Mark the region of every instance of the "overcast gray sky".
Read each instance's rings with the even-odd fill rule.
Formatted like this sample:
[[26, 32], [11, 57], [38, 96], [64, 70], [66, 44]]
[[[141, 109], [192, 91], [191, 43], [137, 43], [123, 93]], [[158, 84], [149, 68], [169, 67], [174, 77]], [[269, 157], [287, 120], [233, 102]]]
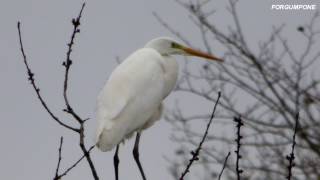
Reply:
[[[17, 180], [24, 179], [49, 179], [53, 177], [58, 157], [57, 153], [60, 136], [64, 135], [64, 141], [62, 167], [67, 167], [80, 156], [77, 136], [60, 126], [50, 118], [41, 106], [33, 90], [27, 81], [26, 72], [19, 49], [16, 24], [19, 19], [22, 23], [22, 31], [25, 49], [28, 56], [30, 65], [36, 75], [35, 77], [42, 93], [52, 110], [66, 121], [74, 122], [61, 111], [64, 106], [62, 95], [63, 68], [61, 64], [64, 59], [70, 34], [72, 30], [71, 19], [77, 15], [83, 1], [79, 0], [58, 0], [54, 1], [46, 0], [0, 0], [0, 7], [0, 110], [1, 119], [0, 134], [0, 178]], [[151, 39], [160, 36], [173, 36], [158, 23], [152, 15], [154, 10], [191, 41], [195, 47], [203, 48], [199, 32], [188, 18], [187, 12], [172, 0], [88, 0], [83, 15], [81, 27], [81, 33], [77, 36], [72, 57], [74, 61], [71, 72], [70, 87], [70, 101], [75, 110], [83, 117], [90, 117], [87, 128], [88, 145], [93, 143], [95, 126], [94, 110], [96, 97], [109, 75], [116, 66], [115, 56], [124, 58]], [[288, 30], [284, 31], [288, 36], [296, 37], [292, 30], [310, 18], [313, 12], [307, 11], [270, 11], [271, 3], [301, 2], [317, 4], [319, 10], [319, 2], [315, 0], [278, 1], [274, 0], [244, 1], [239, 4], [239, 16], [244, 25], [244, 33], [254, 49], [258, 39], [263, 39], [267, 37], [273, 25], [286, 24]], [[174, 150], [173, 145], [169, 140], [171, 128], [164, 120], [143, 133], [141, 143], [141, 159], [148, 179], [161, 180], [171, 178], [167, 170], [168, 163], [163, 159], [164, 155], [171, 157]], [[140, 179], [140, 175], [131, 155], [132, 140], [121, 146], [120, 159], [120, 179]], [[113, 152], [104, 153], [94, 150], [92, 155], [101, 179], [113, 179], [114, 175], [112, 163]], [[211, 5], [217, 12], [213, 19], [216, 25], [224, 30], [230, 23], [230, 18], [226, 13], [224, 0], [215, 0]], [[87, 167], [87, 162], [83, 161], [79, 166], [70, 173], [64, 179], [74, 179], [82, 180], [91, 179], [91, 173]], [[200, 104], [188, 109], [194, 111], [206, 111], [211, 109]], [[175, 93], [170, 96], [166, 103], [170, 105], [179, 98], [179, 94]], [[298, 46], [299, 42], [292, 38], [291, 43]], [[215, 52], [218, 56], [224, 52]], [[180, 64], [183, 59], [179, 58]]]

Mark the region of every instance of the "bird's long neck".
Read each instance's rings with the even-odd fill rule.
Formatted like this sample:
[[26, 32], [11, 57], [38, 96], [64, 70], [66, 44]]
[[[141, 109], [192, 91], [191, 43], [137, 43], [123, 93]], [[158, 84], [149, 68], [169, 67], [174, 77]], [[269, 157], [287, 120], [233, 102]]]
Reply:
[[163, 65], [165, 72], [164, 71], [165, 86], [167, 87], [163, 88], [167, 91], [165, 92], [164, 93], [164, 98], [172, 91], [175, 86], [177, 80], [179, 68], [178, 69], [178, 64], [176, 60], [171, 56], [163, 56], [162, 61], [162, 67]]

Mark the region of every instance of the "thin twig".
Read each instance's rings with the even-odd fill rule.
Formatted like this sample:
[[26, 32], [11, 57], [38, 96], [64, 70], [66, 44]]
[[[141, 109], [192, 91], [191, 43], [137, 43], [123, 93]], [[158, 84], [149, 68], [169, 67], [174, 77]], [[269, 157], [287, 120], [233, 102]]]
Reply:
[[[67, 175], [67, 173], [77, 166], [85, 157], [84, 153], [76, 162], [67, 169], [61, 174], [60, 173], [59, 178], [63, 177], [63, 176]], [[95, 145], [94, 145], [90, 147], [88, 151], [89, 154], [93, 148], [94, 150]]]
[[199, 160], [199, 154], [203, 144], [206, 138], [210, 127], [213, 120], [217, 105], [221, 96], [221, 92], [218, 92], [218, 96], [212, 112], [210, 119], [208, 123], [204, 134], [197, 148], [193, 151], [191, 151], [192, 157], [189, 161], [189, 162], [185, 169], [181, 175], [179, 179], [182, 180], [183, 180], [185, 176], [189, 171], [189, 170], [194, 162], [195, 161]]
[[292, 170], [295, 165], [294, 160], [295, 158], [294, 151], [296, 143], [296, 141], [295, 140], [298, 127], [299, 115], [299, 113], [296, 114], [295, 122], [295, 126], [294, 131], [292, 144], [291, 148], [291, 152], [290, 154], [286, 156], [286, 158], [289, 162], [289, 164], [287, 168], [288, 168], [288, 174], [287, 179], [290, 180], [291, 180], [292, 176]]
[[242, 157], [240, 154], [241, 140], [243, 138], [241, 134], [241, 126], [243, 126], [244, 125], [242, 121], [241, 117], [235, 117], [234, 120], [237, 124], [236, 126], [237, 128], [237, 138], [235, 140], [237, 144], [237, 149], [235, 151], [237, 157], [236, 158], [236, 168], [237, 180], [240, 180], [241, 178], [241, 173], [243, 173], [243, 170], [239, 168], [239, 164], [240, 160]]
[[71, 130], [79, 133], [80, 131], [80, 129], [75, 128], [66, 124], [60, 120], [57, 116], [54, 115], [47, 105], [40, 93], [40, 88], [36, 85], [34, 77], [34, 74], [29, 66], [27, 59], [27, 57], [24, 51], [22, 40], [22, 37], [20, 27], [21, 22], [18, 22], [17, 25], [19, 37], [20, 46], [20, 50], [22, 54], [24, 63], [27, 70], [28, 79], [37, 95], [37, 97], [40, 101], [42, 105], [51, 117], [57, 122], [64, 127]]
[[58, 161], [56, 169], [55, 176], [53, 179], [55, 180], [59, 180], [60, 176], [59, 178], [59, 170], [62, 158], [62, 148], [63, 142], [63, 138], [61, 135], [60, 142], [60, 143], [58, 151]]
[[218, 180], [220, 180], [222, 176], [224, 170], [226, 166], [227, 162], [228, 159], [231, 154], [229, 151], [227, 155], [225, 158], [223, 166], [218, 178]]
[[73, 29], [73, 30], [70, 41], [67, 45], [68, 45], [68, 50], [66, 55], [66, 59], [62, 64], [65, 68], [65, 76], [63, 90], [63, 95], [65, 102], [66, 106], [66, 110], [65, 108], [64, 111], [70, 114], [80, 123], [84, 121], [84, 120], [79, 117], [80, 116], [76, 114], [70, 105], [67, 95], [68, 85], [69, 74], [70, 66], [72, 65], [72, 61], [70, 57], [71, 56], [72, 48], [76, 34], [81, 32], [80, 31], [79, 27], [80, 25], [80, 21], [84, 7], [85, 7], [85, 2], [84, 4], [83, 2], [82, 7], [77, 18], [76, 19], [72, 19]]

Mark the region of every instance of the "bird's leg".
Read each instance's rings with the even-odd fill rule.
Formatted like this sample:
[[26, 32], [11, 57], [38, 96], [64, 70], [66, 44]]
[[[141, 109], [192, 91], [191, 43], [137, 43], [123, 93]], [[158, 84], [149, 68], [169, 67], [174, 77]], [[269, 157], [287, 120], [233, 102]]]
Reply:
[[133, 151], [133, 155], [139, 169], [142, 176], [142, 179], [145, 180], [146, 180], [146, 178], [142, 167], [139, 159], [139, 148], [140, 134], [141, 136], [140, 132], [137, 132], [136, 138]]
[[118, 177], [118, 173], [119, 161], [120, 163], [118, 155], [119, 147], [119, 143], [116, 148], [116, 150], [114, 156], [114, 160], [113, 158], [114, 162], [115, 175], [115, 179], [118, 180], [119, 178]]

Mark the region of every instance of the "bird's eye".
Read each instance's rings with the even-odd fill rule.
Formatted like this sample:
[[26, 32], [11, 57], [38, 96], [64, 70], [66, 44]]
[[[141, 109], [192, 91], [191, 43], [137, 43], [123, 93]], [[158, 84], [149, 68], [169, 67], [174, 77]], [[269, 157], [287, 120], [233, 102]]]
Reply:
[[173, 42], [171, 44], [171, 48], [178, 48], [179, 46], [177, 43]]

